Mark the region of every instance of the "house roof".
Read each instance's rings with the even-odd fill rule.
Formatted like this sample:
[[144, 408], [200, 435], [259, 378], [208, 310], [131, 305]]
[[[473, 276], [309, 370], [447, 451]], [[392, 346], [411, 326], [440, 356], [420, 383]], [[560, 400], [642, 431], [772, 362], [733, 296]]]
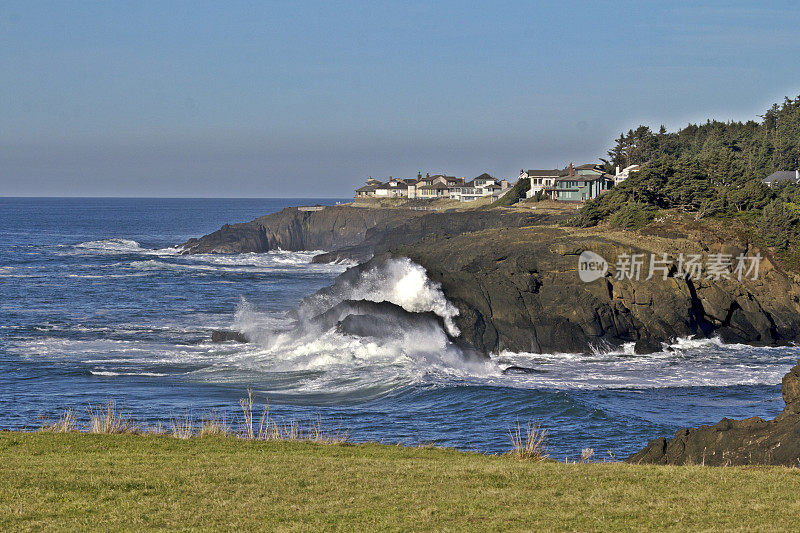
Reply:
[[449, 189], [449, 187], [441, 183], [438, 183], [430, 185], [425, 185], [418, 188], [421, 190], [434, 190], [432, 189], [440, 190], [445, 189], [445, 190]]
[[592, 177], [580, 176], [576, 175], [576, 176], [560, 178], [555, 181], [558, 182], [566, 182], [570, 181], [581, 182], [588, 182], [595, 181], [601, 178], [601, 176]]
[[766, 183], [773, 183], [787, 181], [791, 181], [798, 182], [798, 176], [796, 171], [777, 171], [762, 180]]
[[556, 169], [552, 170], [527, 170], [526, 173], [530, 178], [530, 176], [537, 177], [549, 177], [558, 176], [562, 170]]
[[495, 180], [495, 178], [489, 174], [487, 173], [483, 173], [475, 178], [475, 180], [482, 179], [488, 179]]
[[376, 190], [382, 184], [378, 183], [374, 184], [372, 184], [363, 186], [357, 189], [356, 188], [356, 192], [370, 192]]
[[581, 164], [583, 165], [575, 166], [574, 169], [577, 170], [593, 170], [597, 169], [600, 165], [596, 164]]

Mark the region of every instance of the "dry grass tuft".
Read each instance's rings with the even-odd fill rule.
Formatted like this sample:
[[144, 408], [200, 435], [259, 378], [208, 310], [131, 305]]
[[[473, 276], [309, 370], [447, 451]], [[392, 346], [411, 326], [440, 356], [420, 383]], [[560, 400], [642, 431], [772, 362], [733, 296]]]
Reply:
[[540, 424], [531, 422], [524, 428], [517, 422], [515, 426], [509, 427], [509, 434], [512, 445], [511, 455], [521, 459], [529, 459], [537, 461], [546, 460], [548, 456], [545, 450], [545, 445], [547, 430], [542, 428]]
[[327, 444], [341, 444], [347, 441], [348, 436], [347, 432], [343, 432], [337, 429], [333, 431], [326, 430], [322, 425], [321, 417], [317, 416], [317, 418], [311, 422], [311, 427], [309, 432], [309, 436], [307, 440], [318, 443]]
[[194, 436], [194, 422], [192, 418], [191, 413], [187, 412], [183, 417], [173, 417], [171, 424], [171, 430], [170, 435], [175, 438], [184, 439], [188, 439]]
[[247, 389], [248, 397], [238, 400], [243, 413], [243, 418], [240, 424], [240, 436], [245, 439], [254, 440], [256, 435], [255, 434], [253, 426], [253, 403], [252, 389]]
[[197, 434], [198, 437], [217, 436], [228, 436], [232, 434], [231, 430], [224, 416], [220, 418], [215, 411], [211, 411], [202, 418], [200, 428]]
[[72, 408], [67, 408], [62, 411], [57, 421], [49, 424], [47, 420], [43, 420], [42, 426], [39, 430], [44, 432], [65, 433], [77, 430], [77, 418]]
[[138, 433], [139, 430], [130, 417], [122, 413], [122, 411], [117, 409], [116, 402], [109, 399], [103, 407], [94, 408], [91, 404], [88, 408], [89, 418], [89, 432], [97, 434], [111, 434]]
[[279, 423], [271, 418], [268, 404], [264, 407], [259, 422], [257, 430], [254, 426], [254, 418], [253, 411], [254, 403], [252, 391], [248, 389], [248, 396], [239, 401], [242, 412], [242, 418], [240, 425], [239, 437], [246, 440], [257, 440], [294, 442], [301, 441], [325, 444], [340, 444], [347, 441], [347, 434], [338, 430], [330, 431], [323, 428], [321, 417], [312, 420], [306, 433], [299, 422], [293, 419], [285, 422]]

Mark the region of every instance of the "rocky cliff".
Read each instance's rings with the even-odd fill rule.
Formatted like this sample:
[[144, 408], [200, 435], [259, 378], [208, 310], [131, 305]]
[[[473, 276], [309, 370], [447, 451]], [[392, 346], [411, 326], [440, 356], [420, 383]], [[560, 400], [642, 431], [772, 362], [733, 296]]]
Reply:
[[661, 464], [702, 464], [710, 466], [725, 466], [759, 464], [791, 466], [800, 467], [800, 362], [783, 377], [782, 392], [786, 405], [782, 413], [772, 421], [766, 421], [758, 417], [741, 420], [724, 419], [715, 425], [679, 430], [672, 439], [660, 438], [651, 441], [645, 448], [629, 457], [626, 462]]
[[493, 228], [526, 226], [548, 220], [547, 216], [512, 210], [485, 210], [434, 212], [406, 209], [389, 209], [361, 208], [345, 205], [327, 207], [318, 211], [306, 211], [296, 208], [288, 208], [249, 222], [224, 226], [219, 230], [198, 239], [191, 239], [182, 245], [184, 254], [264, 252], [278, 248], [291, 251], [308, 250], [323, 250], [327, 252], [315, 258], [316, 263], [343, 259], [366, 260], [373, 255], [403, 244], [412, 243], [431, 236], [453, 235]]
[[220, 229], [199, 239], [193, 238], [182, 245], [183, 253], [189, 254], [208, 253], [233, 253], [264, 252], [278, 248], [291, 251], [310, 250], [326, 250], [331, 251], [361, 245], [366, 241], [368, 232], [378, 233], [424, 215], [422, 211], [394, 209], [371, 209], [346, 206], [331, 206], [318, 211], [307, 211], [296, 208], [287, 208], [249, 222], [224, 226]]
[[[744, 242], [734, 246], [728, 236], [688, 235], [649, 236], [609, 230], [583, 230], [542, 226], [498, 229], [450, 237], [431, 238], [394, 249], [391, 254], [406, 256], [426, 268], [431, 279], [441, 283], [444, 294], [461, 311], [456, 321], [467, 341], [486, 353], [503, 350], [537, 352], [584, 352], [634, 342], [639, 353], [661, 349], [661, 342], [688, 335], [704, 337], [719, 335], [724, 341], [757, 344], [779, 344], [800, 340], [800, 288], [794, 275], [780, 271], [766, 258], [762, 261], [758, 279], [701, 279], [693, 281], [677, 275], [674, 269], [665, 281], [660, 274], [647, 281], [647, 266], [639, 279], [615, 279], [614, 260], [622, 253], [667, 254], [693, 253], [707, 254], [715, 251], [757, 253]], [[612, 263], [605, 276], [586, 284], [578, 276], [578, 254], [589, 249]]]

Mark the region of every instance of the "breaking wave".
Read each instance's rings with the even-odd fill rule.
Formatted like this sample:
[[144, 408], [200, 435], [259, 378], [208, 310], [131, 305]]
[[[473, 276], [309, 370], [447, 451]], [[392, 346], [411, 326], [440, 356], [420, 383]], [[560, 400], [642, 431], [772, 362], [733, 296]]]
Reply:
[[75, 249], [94, 253], [115, 254], [126, 254], [137, 253], [161, 255], [175, 255], [180, 253], [180, 248], [174, 247], [159, 249], [150, 249], [142, 247], [139, 242], [133, 240], [121, 238], [107, 239], [83, 242], [74, 246]]
[[430, 280], [424, 268], [407, 258], [393, 258], [385, 261], [380, 265], [372, 267], [365, 271], [360, 271], [357, 276], [339, 280], [329, 289], [306, 299], [299, 312], [306, 314], [323, 311], [344, 300], [363, 300], [375, 302], [389, 302], [399, 306], [411, 313], [431, 312], [442, 318], [449, 334], [454, 337], [460, 336], [460, 332], [453, 320], [459, 314], [459, 310], [448, 301], [443, 293], [439, 284]]

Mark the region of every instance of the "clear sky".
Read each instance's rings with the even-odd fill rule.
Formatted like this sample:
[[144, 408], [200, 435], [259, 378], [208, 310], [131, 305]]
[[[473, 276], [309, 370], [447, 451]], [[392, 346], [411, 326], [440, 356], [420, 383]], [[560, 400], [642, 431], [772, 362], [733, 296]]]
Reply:
[[288, 1], [284, 2], [72, 1], [45, 2], [4, 0], [0, 5], [0, 196], [107, 196], [346, 197], [369, 176], [415, 177], [418, 171], [472, 177], [484, 172], [514, 179], [521, 168], [549, 168], [598, 160], [621, 132], [642, 123], [673, 129], [708, 117], [722, 120], [755, 118], [775, 101], [800, 94], [800, 9], [795, 2], [598, 2], [476, 2]]

